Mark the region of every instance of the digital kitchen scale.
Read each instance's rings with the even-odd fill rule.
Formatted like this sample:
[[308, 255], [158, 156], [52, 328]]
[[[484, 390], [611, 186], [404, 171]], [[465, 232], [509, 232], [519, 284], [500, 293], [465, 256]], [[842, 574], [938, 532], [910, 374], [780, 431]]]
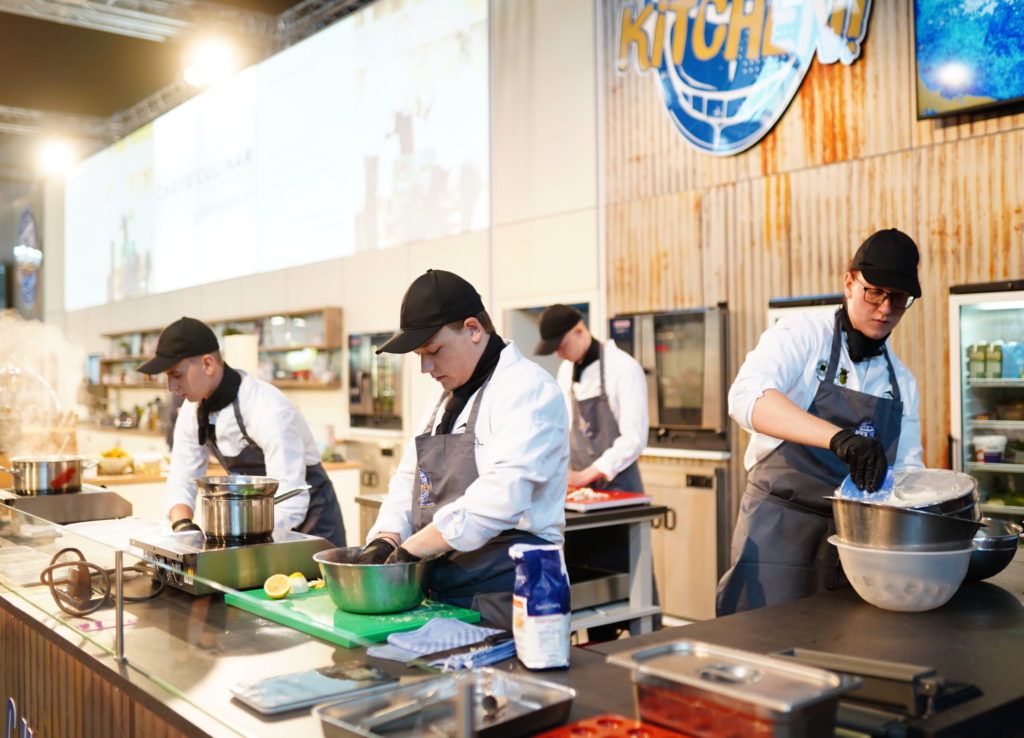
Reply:
[[220, 591], [205, 582], [212, 581], [231, 589], [242, 590], [260, 587], [269, 576], [276, 573], [290, 574], [299, 571], [309, 579], [320, 578], [319, 568], [313, 557], [317, 552], [335, 547], [332, 543], [322, 538], [284, 529], [275, 529], [268, 541], [233, 545], [209, 543], [202, 532], [191, 531], [144, 539], [131, 539], [131, 545], [142, 551], [146, 558], [168, 567], [165, 571], [168, 585], [188, 593], [197, 595]]

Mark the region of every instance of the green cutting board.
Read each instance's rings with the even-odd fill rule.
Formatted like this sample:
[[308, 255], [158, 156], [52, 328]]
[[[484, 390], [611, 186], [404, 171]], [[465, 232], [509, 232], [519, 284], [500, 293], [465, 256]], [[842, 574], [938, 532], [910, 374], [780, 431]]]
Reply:
[[300, 594], [293, 594], [281, 599], [270, 599], [261, 588], [244, 592], [229, 593], [224, 596], [226, 603], [344, 647], [352, 647], [384, 641], [390, 633], [414, 630], [435, 617], [449, 617], [472, 623], [481, 620], [480, 612], [426, 599], [419, 607], [402, 612], [376, 615], [365, 615], [346, 612], [337, 608], [331, 600], [325, 589], [313, 590]]

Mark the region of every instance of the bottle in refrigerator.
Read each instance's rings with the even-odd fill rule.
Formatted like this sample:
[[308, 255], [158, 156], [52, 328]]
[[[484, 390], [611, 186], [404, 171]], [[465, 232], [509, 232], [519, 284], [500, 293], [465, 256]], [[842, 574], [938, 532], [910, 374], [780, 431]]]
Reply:
[[986, 368], [985, 377], [992, 379], [998, 379], [1002, 377], [1002, 345], [1000, 341], [989, 343], [986, 355]]
[[979, 379], [985, 377], [986, 370], [987, 350], [987, 344], [983, 343], [968, 345], [968, 373], [970, 378], [975, 379]]

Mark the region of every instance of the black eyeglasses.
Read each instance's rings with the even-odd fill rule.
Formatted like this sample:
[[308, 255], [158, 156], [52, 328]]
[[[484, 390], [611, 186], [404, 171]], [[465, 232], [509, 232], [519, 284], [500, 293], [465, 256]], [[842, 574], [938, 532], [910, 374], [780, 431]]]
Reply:
[[858, 278], [857, 280], [862, 288], [864, 301], [873, 305], [882, 305], [888, 299], [894, 309], [904, 310], [910, 307], [915, 300], [914, 296], [904, 293], [897, 293], [867, 286]]

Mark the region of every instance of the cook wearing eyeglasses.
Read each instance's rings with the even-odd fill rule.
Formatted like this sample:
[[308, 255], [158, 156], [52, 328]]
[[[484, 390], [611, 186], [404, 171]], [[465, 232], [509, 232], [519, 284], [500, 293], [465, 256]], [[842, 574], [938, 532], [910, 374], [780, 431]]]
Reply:
[[805, 313], [783, 318], [763, 333], [755, 349], [749, 353], [729, 391], [729, 415], [752, 435], [744, 459], [748, 477], [732, 541], [732, 564], [718, 585], [716, 608], [718, 616], [793, 600], [845, 584], [834, 547], [826, 542], [835, 529], [829, 497], [848, 473], [859, 488], [877, 492], [888, 468], [923, 467], [917, 380], [886, 344], [892, 332], [921, 293], [918, 277], [919, 251], [912, 238], [897, 229], [875, 232], [859, 247], [844, 276], [844, 302], [835, 312]]

